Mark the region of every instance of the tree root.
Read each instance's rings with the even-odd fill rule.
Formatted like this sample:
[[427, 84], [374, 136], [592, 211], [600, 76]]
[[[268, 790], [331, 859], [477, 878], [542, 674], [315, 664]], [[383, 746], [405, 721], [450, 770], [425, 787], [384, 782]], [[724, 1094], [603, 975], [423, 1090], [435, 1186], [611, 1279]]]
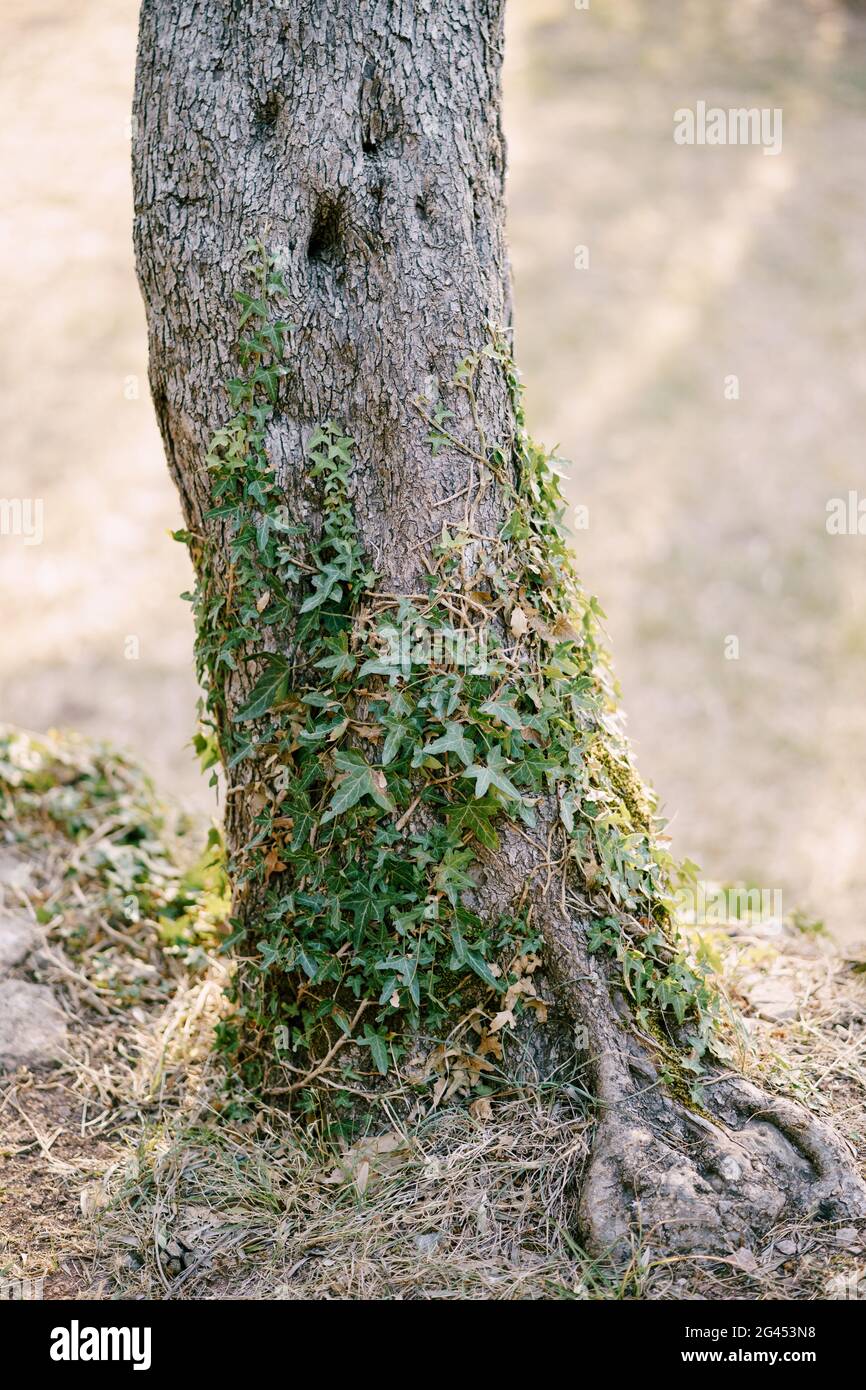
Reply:
[[617, 1261], [631, 1254], [636, 1238], [652, 1253], [726, 1254], [760, 1241], [775, 1224], [794, 1219], [830, 1222], [866, 1216], [866, 1190], [841, 1139], [798, 1104], [771, 1096], [742, 1078], [709, 1079], [707, 1094], [711, 1119], [664, 1093], [659, 1083], [607, 1082], [599, 1098], [601, 1114], [581, 1197], [580, 1222], [588, 1249]]
[[702, 1105], [671, 1095], [658, 1071], [652, 1043], [638, 1033], [625, 998], [610, 977], [605, 963], [586, 951], [582, 925], [571, 922], [567, 947], [568, 969], [563, 976], [563, 931], [553, 933], [559, 991], [588, 1036], [587, 1063], [599, 1109], [598, 1126], [581, 1196], [580, 1221], [586, 1248], [619, 1262], [632, 1254], [636, 1240], [653, 1253], [726, 1254], [759, 1242], [776, 1224], [793, 1220], [844, 1221], [866, 1216], [866, 1186], [845, 1143], [800, 1103], [769, 1093], [742, 1076], [717, 1069], [701, 1077]]

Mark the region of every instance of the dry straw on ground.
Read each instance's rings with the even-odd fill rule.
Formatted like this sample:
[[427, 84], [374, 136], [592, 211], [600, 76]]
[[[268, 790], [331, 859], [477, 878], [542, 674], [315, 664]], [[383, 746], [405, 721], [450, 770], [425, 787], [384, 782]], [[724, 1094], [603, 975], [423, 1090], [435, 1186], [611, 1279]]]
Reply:
[[[581, 1251], [576, 1225], [577, 1197], [593, 1124], [591, 1101], [577, 1080], [555, 1081], [474, 1106], [435, 1107], [411, 1130], [385, 1108], [380, 1132], [339, 1151], [319, 1144], [274, 1109], [239, 1110], [212, 1051], [213, 1030], [225, 1006], [226, 963], [218, 954], [220, 897], [209, 873], [181, 871], [184, 840], [171, 833], [144, 778], [110, 751], [65, 738], [35, 739], [8, 730], [0, 738], [0, 856], [4, 909], [26, 914], [41, 927], [45, 942], [15, 972], [51, 986], [68, 1017], [69, 1046], [53, 1067], [5, 1075], [0, 1086], [0, 1275], [5, 1280], [44, 1277], [44, 1296], [167, 1299], [258, 1299], [793, 1298], [866, 1297], [866, 1248], [861, 1230], [803, 1224], [774, 1231], [763, 1249], [707, 1260], [654, 1261], [651, 1231], [637, 1238], [630, 1268], [616, 1275]], [[825, 935], [800, 923], [741, 920], [699, 933], [745, 1022], [748, 1066], [830, 1119], [866, 1160], [866, 981], [856, 954], [844, 958]], [[135, 922], [123, 916], [133, 895], [142, 909]]]

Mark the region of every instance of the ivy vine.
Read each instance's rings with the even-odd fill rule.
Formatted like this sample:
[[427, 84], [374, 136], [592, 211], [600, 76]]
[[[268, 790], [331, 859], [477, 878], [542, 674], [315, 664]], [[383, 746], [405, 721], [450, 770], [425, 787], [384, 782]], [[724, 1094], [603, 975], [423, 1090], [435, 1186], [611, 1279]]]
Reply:
[[[661, 838], [653, 800], [632, 768], [602, 634], [603, 611], [578, 582], [563, 525], [564, 506], [556, 463], [526, 432], [519, 376], [499, 333], [460, 362], [439, 403], [419, 401], [432, 449], [458, 448], [471, 460], [463, 526], [443, 531], [433, 553], [427, 592], [400, 596], [381, 593], [358, 538], [351, 501], [354, 438], [332, 419], [319, 425], [306, 443], [310, 478], [318, 489], [318, 534], [289, 516], [265, 446], [290, 348], [291, 325], [273, 313], [285, 290], [275, 259], [259, 240], [248, 245], [252, 293], [238, 291], [240, 376], [226, 383], [233, 416], [212, 438], [206, 461], [213, 485], [207, 536], [177, 533], [192, 547], [198, 578], [194, 604], [198, 674], [205, 690], [197, 747], [205, 767], [219, 760], [255, 808], [250, 836], [229, 865], [240, 908], [230, 944], [238, 954], [235, 1023], [223, 1029], [223, 1043], [280, 1038], [286, 1089], [311, 1106], [317, 1080], [339, 1097], [396, 1068], [411, 1073], [421, 1039], [431, 1048], [440, 1093], [488, 1086], [502, 1054], [501, 1036], [529, 1008], [543, 1020], [546, 1006], [533, 985], [541, 945], [528, 912], [491, 922], [473, 910], [474, 869], [482, 850], [495, 852], [506, 820], [531, 833], [540, 799], [554, 798], [558, 811], [558, 872], [576, 869], [595, 910], [590, 947], [614, 957], [639, 1024], [679, 1057], [686, 1042], [686, 1067], [699, 1071], [719, 1005], [707, 980], [680, 948], [671, 916], [678, 871]], [[507, 384], [514, 427], [509, 439], [490, 443], [478, 425], [476, 387], [482, 372], [500, 372]], [[508, 503], [508, 517], [494, 540], [474, 530], [474, 509], [492, 477]], [[463, 392], [476, 437], [462, 438], [446, 400]], [[466, 1040], [457, 1067], [444, 1065], [444, 1038], [454, 1041], [456, 1019]], [[353, 1064], [340, 1067], [339, 1050], [351, 1040]]]

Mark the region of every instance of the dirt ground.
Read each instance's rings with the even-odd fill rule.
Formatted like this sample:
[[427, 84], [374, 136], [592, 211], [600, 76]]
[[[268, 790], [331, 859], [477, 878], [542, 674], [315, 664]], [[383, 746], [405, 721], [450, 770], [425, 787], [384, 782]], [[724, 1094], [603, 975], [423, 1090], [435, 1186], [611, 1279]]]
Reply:
[[[825, 502], [864, 485], [866, 264], [866, 19], [835, 0], [746, 0], [728, 7], [697, 0], [596, 0], [583, 12], [566, 0], [510, 0], [505, 113], [511, 152], [509, 199], [518, 335], [533, 428], [573, 459], [571, 496], [590, 516], [575, 538], [583, 573], [604, 604], [641, 764], [673, 817], [674, 847], [698, 860], [708, 877], [783, 889], [786, 907], [802, 906], [850, 941], [864, 935], [866, 787], [866, 580], [861, 537], [826, 534]], [[1, 21], [4, 290], [0, 342], [3, 496], [44, 499], [45, 543], [0, 537], [3, 651], [0, 717], [37, 729], [64, 724], [131, 746], [173, 792], [203, 810], [212, 806], [187, 747], [195, 704], [185, 555], [166, 535], [179, 519], [147, 397], [144, 324], [131, 262], [128, 116], [135, 46], [136, 0], [6, 0]], [[672, 140], [673, 111], [698, 101], [783, 108], [784, 149], [679, 147]], [[740, 399], [725, 400], [725, 377], [739, 377]], [[588, 247], [589, 269], [574, 269], [577, 245]], [[739, 639], [739, 660], [725, 659], [728, 637]]]

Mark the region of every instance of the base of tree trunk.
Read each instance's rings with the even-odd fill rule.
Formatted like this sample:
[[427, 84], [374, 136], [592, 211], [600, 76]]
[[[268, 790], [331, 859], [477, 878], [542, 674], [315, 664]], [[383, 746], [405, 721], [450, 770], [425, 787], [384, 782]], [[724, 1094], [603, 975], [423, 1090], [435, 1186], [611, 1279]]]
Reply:
[[[654, 1069], [649, 1050], [641, 1054], [631, 1039], [618, 1057], [603, 1056], [594, 1063], [600, 1118], [581, 1199], [581, 1225], [587, 1249], [618, 1261], [632, 1253], [636, 1242], [657, 1254], [679, 1253], [719, 1255], [754, 1246], [778, 1223], [799, 1220], [842, 1222], [866, 1215], [866, 1189], [850, 1154], [838, 1137], [800, 1104], [772, 1095], [742, 1077], [711, 1073], [702, 1083], [707, 1098], [705, 1114], [668, 1095], [652, 1074]], [[612, 1005], [608, 1019], [613, 1027], [616, 1010]]]
[[[620, 978], [605, 956], [589, 952], [587, 906], [571, 902], [563, 891], [546, 892], [539, 905], [547, 980], [557, 1005], [550, 1027], [558, 1039], [557, 1060], [562, 1058], [561, 1042], [579, 1029], [585, 1048], [585, 1073], [598, 1108], [598, 1121], [580, 1199], [579, 1236], [590, 1253], [622, 1266], [640, 1246], [657, 1257], [679, 1254], [721, 1256], [755, 1245], [777, 1225], [801, 1219], [833, 1224], [866, 1216], [866, 1187], [847, 1144], [799, 1103], [770, 1093], [729, 1068], [710, 1064], [700, 1077], [700, 1101], [692, 1100], [684, 1083], [669, 1073], [670, 1050], [639, 1031]], [[542, 870], [525, 839], [511, 835], [481, 891], [499, 904]], [[510, 881], [498, 871], [503, 861], [511, 867]]]

